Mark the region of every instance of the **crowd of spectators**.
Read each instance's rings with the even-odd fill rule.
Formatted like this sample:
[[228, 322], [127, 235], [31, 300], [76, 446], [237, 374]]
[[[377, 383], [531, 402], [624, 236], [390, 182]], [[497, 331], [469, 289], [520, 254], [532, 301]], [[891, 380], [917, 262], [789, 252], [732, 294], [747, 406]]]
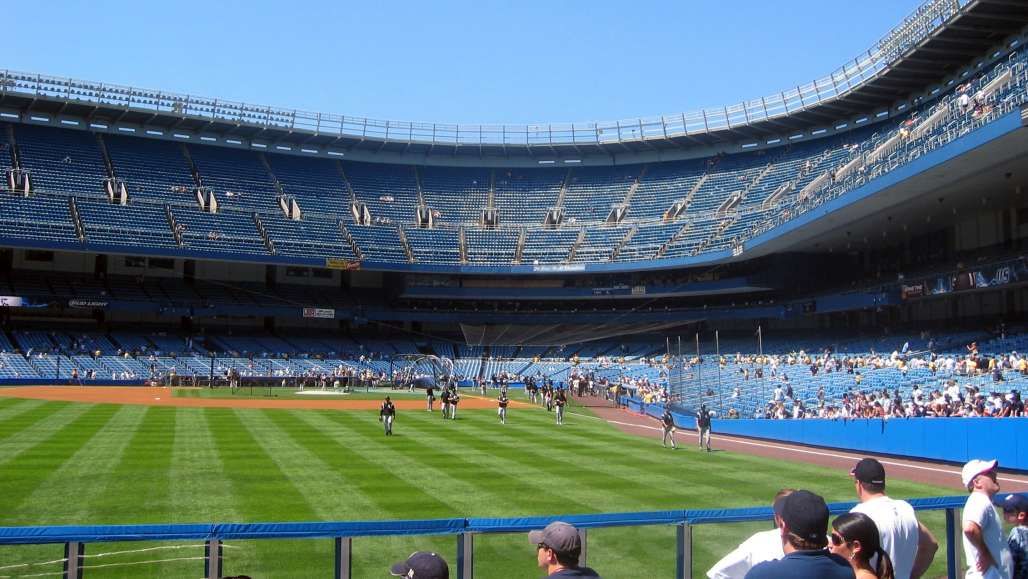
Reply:
[[[911, 353], [908, 345], [889, 354], [836, 355], [830, 349], [814, 356], [802, 351], [783, 355], [749, 356], [740, 354], [720, 357], [719, 362], [723, 371], [737, 372], [744, 383], [752, 379], [766, 378], [771, 393], [762, 406], [755, 410], [754, 417], [774, 419], [827, 418], [896, 418], [974, 416], [979, 417], [1025, 417], [1024, 401], [1019, 389], [1002, 386], [1012, 378], [1028, 376], [1028, 356], [1014, 352], [990, 356], [981, 355], [976, 342], [966, 345], [966, 354], [939, 355], [930, 351]], [[917, 383], [909, 390], [897, 388], [867, 388], [863, 380], [877, 370], [896, 370], [904, 380], [912, 370], [927, 370], [936, 387], [928, 389]], [[790, 371], [795, 377], [802, 372], [810, 376], [806, 383], [839, 373], [851, 376], [850, 386], [841, 392], [827, 393], [821, 380], [814, 398], [808, 391], [797, 393], [789, 376]], [[733, 390], [729, 404], [736, 404], [744, 395], [743, 388], [737, 386]], [[982, 377], [992, 383], [992, 388], [981, 385]], [[974, 379], [978, 384], [967, 382]]]

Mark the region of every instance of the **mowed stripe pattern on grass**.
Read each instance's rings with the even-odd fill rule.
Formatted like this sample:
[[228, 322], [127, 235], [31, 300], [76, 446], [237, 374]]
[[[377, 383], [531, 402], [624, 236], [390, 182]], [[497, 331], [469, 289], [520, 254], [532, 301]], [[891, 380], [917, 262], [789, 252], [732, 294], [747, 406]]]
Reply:
[[[149, 408], [24, 401], [0, 405], [0, 525], [41, 524], [406, 519], [457, 517], [504, 517], [601, 512], [764, 505], [781, 486], [813, 488], [832, 500], [852, 500], [850, 479], [836, 471], [727, 453], [704, 454], [687, 445], [679, 451], [662, 450], [658, 440], [627, 436], [599, 420], [569, 417], [566, 426], [556, 427], [552, 414], [534, 408], [512, 411], [506, 426], [499, 425], [494, 411], [461, 411], [458, 421], [443, 421], [437, 412], [404, 411], [396, 419], [396, 436], [385, 438], [375, 412], [206, 408]], [[590, 563], [611, 577], [669, 576], [674, 566], [673, 527], [598, 529], [590, 532]], [[236, 541], [226, 553], [226, 571], [273, 577], [325, 576], [333, 560], [330, 541]], [[476, 544], [476, 578], [495, 579], [538, 577], [534, 552], [523, 534], [479, 537]], [[390, 563], [417, 549], [438, 550], [453, 563], [456, 543], [452, 537], [397, 537], [355, 540], [355, 576], [381, 576]], [[695, 570], [698, 574], [748, 534], [767, 524], [703, 526], [696, 530]], [[102, 577], [170, 576], [196, 577], [200, 561], [105, 568]], [[0, 564], [45, 558], [39, 549], [0, 547]], [[897, 496], [926, 496], [947, 493], [943, 490], [907, 484]], [[105, 558], [102, 562], [147, 560], [161, 557], [148, 553]], [[90, 545], [89, 552], [140, 548], [140, 544]], [[63, 481], [72, 481], [82, 492], [70, 492], [61, 500]]]

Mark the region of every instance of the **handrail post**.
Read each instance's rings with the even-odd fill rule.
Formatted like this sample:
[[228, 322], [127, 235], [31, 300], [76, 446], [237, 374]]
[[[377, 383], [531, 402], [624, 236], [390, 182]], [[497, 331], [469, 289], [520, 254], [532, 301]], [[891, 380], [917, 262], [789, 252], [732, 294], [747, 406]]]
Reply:
[[957, 508], [947, 508], [945, 511], [947, 539], [947, 577], [950, 579], [956, 579], [960, 576], [961, 558], [958, 549], [961, 548], [963, 537], [962, 529], [959, 523], [958, 512]]
[[677, 525], [676, 540], [676, 579], [692, 579], [692, 526], [687, 523], [682, 523]]
[[348, 537], [339, 537], [335, 539], [335, 550], [334, 573], [335, 579], [351, 579], [352, 575], [352, 538]]
[[205, 542], [204, 571], [204, 575], [205, 579], [219, 579], [222, 575], [222, 542], [218, 539], [210, 539]]
[[81, 579], [83, 575], [83, 570], [82, 566], [84, 557], [84, 543], [76, 541], [65, 543], [64, 554], [63, 579]]
[[457, 579], [473, 579], [474, 575], [474, 537], [473, 533], [465, 532], [457, 535], [457, 570], [456, 575]]
[[580, 540], [581, 545], [581, 549], [579, 559], [579, 566], [587, 566], [588, 543], [587, 540], [587, 529], [581, 528], [577, 529]]

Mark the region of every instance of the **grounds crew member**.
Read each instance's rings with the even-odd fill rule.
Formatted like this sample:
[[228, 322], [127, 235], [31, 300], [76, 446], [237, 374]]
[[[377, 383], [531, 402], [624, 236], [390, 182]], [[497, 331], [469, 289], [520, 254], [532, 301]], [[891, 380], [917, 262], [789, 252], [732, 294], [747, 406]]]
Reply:
[[396, 411], [395, 406], [391, 401], [390, 397], [387, 396], [381, 406], [380, 411], [379, 421], [383, 423], [384, 427], [385, 435], [392, 435], [392, 427]]
[[677, 448], [676, 442], [674, 437], [675, 429], [674, 419], [669, 406], [665, 406], [661, 420], [663, 428], [663, 438], [662, 445], [666, 448], [669, 438], [673, 449]]

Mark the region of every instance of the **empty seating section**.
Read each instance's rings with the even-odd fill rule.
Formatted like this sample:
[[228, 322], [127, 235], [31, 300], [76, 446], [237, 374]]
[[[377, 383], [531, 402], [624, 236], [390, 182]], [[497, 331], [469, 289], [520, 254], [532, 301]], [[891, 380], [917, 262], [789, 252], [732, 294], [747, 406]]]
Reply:
[[268, 212], [278, 208], [277, 200], [278, 192], [271, 178], [256, 152], [208, 146], [188, 146], [190, 156], [204, 186], [212, 188], [220, 205], [224, 207], [237, 208]]
[[682, 257], [694, 255], [704, 242], [711, 237], [717, 229], [722, 219], [715, 217], [710, 217], [689, 222], [684, 234], [671, 240], [667, 245], [664, 255], [666, 257]]
[[342, 217], [350, 214], [351, 197], [337, 162], [332, 160], [305, 158], [289, 155], [267, 155], [273, 173], [281, 185], [284, 193], [295, 196], [304, 216], [313, 212]]
[[203, 212], [195, 208], [175, 207], [171, 210], [177, 223], [182, 229], [183, 247], [200, 252], [225, 252], [249, 254], [268, 254], [267, 249], [257, 230], [252, 214], [224, 211], [214, 214]]
[[392, 165], [350, 162], [341, 164], [357, 199], [367, 205], [373, 219], [387, 218], [387, 222], [398, 225], [415, 223], [415, 209], [418, 205], [417, 188], [413, 167], [408, 165]]
[[[717, 210], [733, 193], [742, 192], [751, 184], [764, 169], [767, 161], [765, 156], [741, 155], [737, 157], [722, 157], [708, 173], [707, 178], [695, 192], [688, 209], [689, 213], [693, 215], [700, 213]], [[755, 161], [760, 163], [754, 167]]]
[[572, 219], [589, 222], [604, 221], [609, 213], [612, 206], [622, 203], [635, 182], [641, 168], [641, 165], [617, 167], [585, 167], [572, 169], [563, 201], [565, 219]]
[[579, 229], [527, 229], [524, 247], [522, 253], [522, 264], [548, 264], [561, 263], [567, 260], [572, 247], [579, 235]]
[[[15, 126], [15, 136], [19, 150], [22, 168], [31, 171], [35, 190], [49, 192], [70, 193], [100, 196], [104, 193], [103, 182], [107, 175], [103, 157], [98, 145], [96, 135], [90, 132], [20, 124]], [[6, 126], [1, 128], [6, 131]]]
[[9, 379], [31, 378], [38, 377], [38, 372], [33, 366], [32, 367], [23, 355], [16, 354], [5, 352], [0, 353], [0, 378]]
[[585, 239], [575, 252], [572, 262], [577, 263], [607, 262], [611, 259], [614, 249], [629, 231], [631, 227], [619, 226], [600, 226], [586, 230]]
[[566, 175], [566, 171], [551, 169], [512, 169], [503, 171], [499, 170], [495, 171], [495, 205], [499, 213], [499, 220], [501, 224], [519, 223], [524, 224], [539, 225], [543, 223], [548, 208], [555, 207]]
[[37, 195], [27, 198], [6, 194], [0, 196], [0, 237], [49, 242], [78, 243], [76, 232], [72, 223], [67, 197]]
[[634, 261], [654, 259], [661, 247], [682, 228], [684, 222], [674, 222], [666, 223], [658, 222], [656, 223], [640, 225], [634, 235], [621, 249], [618, 256], [618, 261]]
[[141, 199], [162, 202], [195, 205], [196, 201], [194, 194], [195, 185], [191, 170], [182, 149], [183, 144], [146, 138], [115, 135], [104, 135], [104, 142], [116, 176], [124, 181], [129, 192], [131, 203]]
[[491, 176], [491, 169], [461, 169], [427, 166], [418, 168], [423, 198], [428, 206], [439, 213], [438, 221], [449, 223], [478, 223], [483, 209], [487, 206]]
[[[956, 83], [945, 93], [897, 118], [874, 119], [856, 130], [757, 151], [708, 158], [605, 167], [478, 168], [422, 166], [323, 159], [122, 135], [27, 124], [0, 124], [0, 169], [12, 165], [15, 146], [36, 187], [27, 199], [8, 193], [0, 196], [0, 236], [14, 240], [81, 247], [65, 196], [75, 195], [88, 243], [169, 249], [178, 247], [162, 213], [166, 202], [185, 229], [182, 250], [270, 256], [251, 213], [259, 213], [276, 253], [285, 257], [357, 257], [345, 231], [349, 231], [362, 259], [381, 264], [403, 264], [411, 260], [396, 228], [407, 231], [414, 263], [459, 265], [506, 266], [516, 262], [518, 236], [525, 232], [520, 264], [567, 262], [582, 230], [582, 243], [574, 250], [574, 263], [680, 258], [729, 249], [975, 129], [1028, 100], [1025, 89], [1028, 49], [1019, 46], [1014, 54], [962, 83], [980, 102], [969, 111], [958, 107]], [[109, 153], [112, 173], [127, 182], [131, 199], [127, 207], [112, 207], [102, 202], [107, 171], [102, 151]], [[214, 189], [223, 211], [213, 216], [196, 210], [194, 166], [201, 183]], [[281, 192], [297, 197], [304, 220], [285, 221], [276, 199]], [[433, 230], [415, 229], [416, 207], [422, 202], [432, 209], [438, 226]], [[349, 203], [354, 199], [368, 204], [372, 220], [369, 225], [354, 225]], [[480, 230], [481, 212], [491, 204], [498, 210], [499, 227]], [[559, 230], [542, 229], [548, 209], [559, 206], [564, 214]], [[604, 224], [613, 204], [628, 203], [625, 219], [612, 227]], [[661, 219], [679, 201], [673, 219]], [[457, 233], [464, 228], [464, 255]], [[129, 285], [118, 290], [145, 291]]]
[[430, 264], [452, 264], [460, 261], [458, 231], [450, 229], [424, 229], [413, 228], [404, 230], [416, 262]]
[[138, 204], [125, 206], [116, 205], [97, 200], [79, 200], [78, 205], [79, 213], [84, 227], [87, 241], [93, 244], [141, 247], [173, 248], [177, 246], [163, 206]]
[[49, 276], [48, 282], [54, 293], [59, 296], [73, 296], [81, 298], [100, 298], [107, 294], [103, 281], [91, 275], [67, 276], [61, 276]]
[[510, 264], [514, 261], [517, 242], [519, 237], [519, 231], [511, 229], [499, 229], [491, 230], [487, 229], [467, 228], [465, 232], [468, 262], [472, 264]]
[[348, 230], [361, 250], [363, 259], [374, 262], [399, 263], [405, 263], [407, 259], [396, 227], [390, 226], [362, 225], [351, 225]]
[[[8, 130], [13, 129], [13, 125], [6, 123], [0, 123], [0, 174], [6, 175], [6, 170], [14, 166], [14, 155], [8, 139]], [[0, 191], [8, 190], [8, 185], [6, 179], [3, 179], [0, 183]]]
[[287, 219], [277, 215], [265, 215], [261, 218], [267, 234], [274, 244], [276, 254], [303, 257], [318, 257], [356, 259], [353, 249], [343, 235], [338, 222], [329, 220], [309, 217], [299, 221]]
[[642, 179], [631, 200], [629, 214], [630, 219], [659, 219], [677, 201], [685, 198], [704, 175], [706, 167], [706, 160], [693, 161], [662, 163], [648, 165], [646, 174]]

